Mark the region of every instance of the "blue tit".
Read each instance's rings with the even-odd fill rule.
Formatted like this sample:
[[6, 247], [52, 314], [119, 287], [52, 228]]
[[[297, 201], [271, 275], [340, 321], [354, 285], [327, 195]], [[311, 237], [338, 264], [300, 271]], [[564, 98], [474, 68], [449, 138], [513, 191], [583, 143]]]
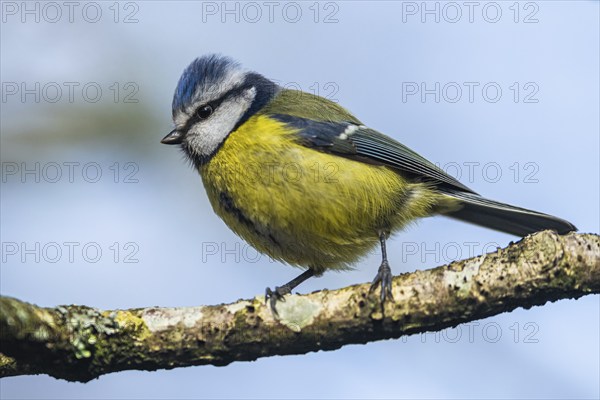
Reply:
[[392, 299], [392, 276], [386, 253], [386, 241], [391, 233], [397, 232], [416, 219], [439, 214], [519, 236], [550, 228], [561, 234], [576, 230], [575, 226], [560, 218], [491, 200], [482, 197], [403, 144], [365, 125], [348, 111], [336, 103], [312, 94], [283, 88], [258, 73], [246, 71], [228, 57], [209, 55], [194, 60], [184, 71], [176, 87], [172, 105], [172, 115], [175, 128], [161, 141], [165, 144], [179, 145], [200, 174], [214, 212], [236, 233], [259, 251], [275, 259], [307, 270], [289, 282], [266, 292], [274, 311], [276, 302], [309, 277], [321, 275], [326, 270], [345, 270], [376, 247], [381, 246], [382, 261], [370, 290], [381, 287], [380, 300]]

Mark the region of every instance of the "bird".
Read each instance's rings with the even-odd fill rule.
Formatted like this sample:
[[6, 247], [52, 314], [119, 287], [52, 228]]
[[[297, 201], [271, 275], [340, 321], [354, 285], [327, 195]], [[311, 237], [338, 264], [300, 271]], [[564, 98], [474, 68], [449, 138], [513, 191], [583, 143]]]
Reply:
[[380, 288], [380, 302], [394, 301], [392, 293], [392, 274], [386, 248], [388, 238], [420, 218], [441, 215], [522, 237], [548, 228], [562, 234], [577, 230], [573, 224], [557, 217], [484, 198], [434, 164], [396, 140], [367, 126], [338, 103], [311, 93], [282, 87], [259, 73], [248, 70], [229, 57], [217, 54], [209, 54], [195, 59], [183, 72], [177, 84], [172, 101], [173, 130], [160, 141], [164, 144], [178, 145], [200, 175], [213, 210], [231, 230], [260, 252], [289, 265], [305, 269], [300, 275], [284, 284], [265, 291], [265, 299], [277, 316], [276, 304], [303, 282], [328, 270], [347, 270], [379, 246], [382, 254], [381, 263], [370, 287], [370, 294]]

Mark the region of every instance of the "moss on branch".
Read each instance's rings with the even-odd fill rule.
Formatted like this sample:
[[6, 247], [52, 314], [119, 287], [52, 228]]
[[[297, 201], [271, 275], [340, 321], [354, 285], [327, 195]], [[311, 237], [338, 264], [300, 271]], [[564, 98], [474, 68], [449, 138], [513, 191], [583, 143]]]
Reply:
[[222, 366], [235, 361], [247, 361], [274, 355], [302, 354], [313, 351], [337, 349], [347, 344], [362, 343], [428, 331], [436, 331], [522, 307], [527, 308], [560, 299], [574, 298], [600, 292], [600, 236], [591, 234], [570, 234], [562, 236], [546, 231], [528, 237], [517, 243], [491, 253], [428, 270], [404, 274], [394, 278], [393, 287], [394, 302], [381, 307], [377, 295], [368, 296], [369, 284], [356, 285], [336, 290], [324, 290], [304, 295], [292, 295], [278, 305], [280, 320], [275, 319], [261, 296], [229, 304], [180, 308], [152, 308], [106, 311], [77, 305], [42, 308], [9, 297], [0, 297], [0, 377], [41, 373], [72, 381], [87, 381], [107, 373], [125, 370], [151, 370], [210, 364]]

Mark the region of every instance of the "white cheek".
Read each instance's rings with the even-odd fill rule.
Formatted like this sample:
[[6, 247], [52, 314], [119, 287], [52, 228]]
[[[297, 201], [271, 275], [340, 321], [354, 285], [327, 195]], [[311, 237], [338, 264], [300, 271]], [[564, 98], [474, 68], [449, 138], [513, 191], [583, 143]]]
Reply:
[[187, 140], [191, 149], [196, 153], [200, 155], [207, 156], [213, 153], [226, 138], [250, 106], [256, 94], [255, 88], [250, 88], [242, 96], [223, 102], [207, 120], [198, 123], [191, 127], [187, 134]]

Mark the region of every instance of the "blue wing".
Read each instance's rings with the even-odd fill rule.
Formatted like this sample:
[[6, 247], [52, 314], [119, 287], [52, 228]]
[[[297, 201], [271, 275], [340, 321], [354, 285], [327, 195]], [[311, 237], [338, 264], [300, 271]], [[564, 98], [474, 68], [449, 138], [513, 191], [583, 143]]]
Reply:
[[370, 128], [351, 122], [341, 122], [319, 121], [285, 114], [274, 114], [270, 116], [293, 127], [297, 132], [299, 142], [308, 147], [321, 151], [373, 164], [385, 165], [417, 180], [431, 183], [444, 188], [461, 192], [476, 193], [470, 189], [432, 163], [399, 142]]

